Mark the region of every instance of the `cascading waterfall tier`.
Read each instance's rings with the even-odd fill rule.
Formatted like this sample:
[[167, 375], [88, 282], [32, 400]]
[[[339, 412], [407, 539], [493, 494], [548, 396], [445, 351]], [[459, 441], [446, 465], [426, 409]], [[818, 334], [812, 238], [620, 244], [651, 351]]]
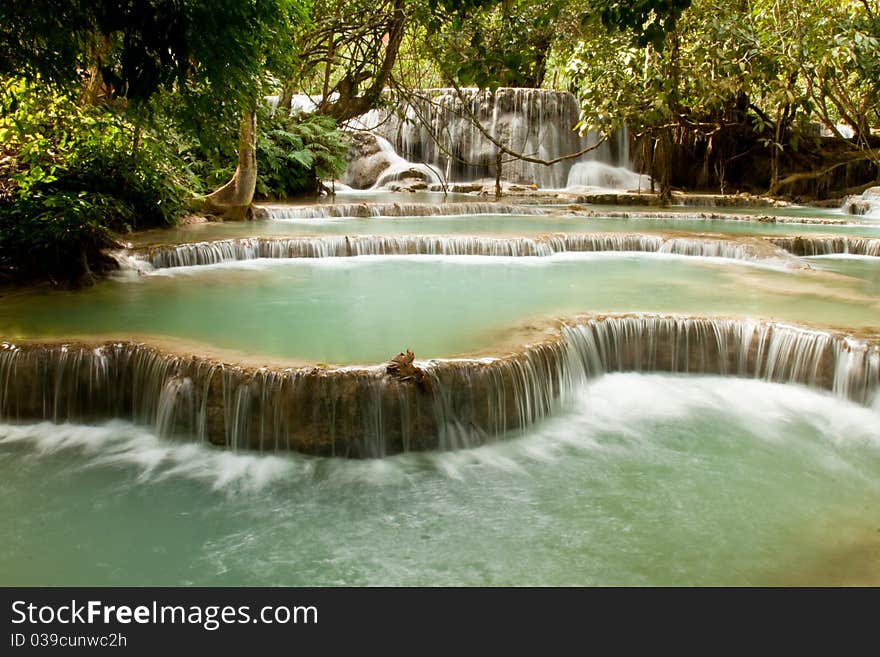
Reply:
[[763, 240], [754, 238], [727, 239], [642, 234], [596, 233], [592, 234], [558, 234], [527, 237], [433, 236], [427, 235], [405, 236], [379, 236], [363, 235], [302, 238], [245, 238], [158, 246], [117, 253], [116, 257], [121, 266], [143, 272], [152, 269], [207, 265], [264, 258], [269, 259], [341, 257], [373, 255], [424, 255], [538, 257], [577, 252], [649, 252], [701, 257], [715, 257], [751, 261], [769, 260], [799, 266], [797, 260]]
[[[484, 201], [477, 202], [419, 203], [390, 203], [374, 202], [297, 205], [268, 204], [255, 206], [256, 219], [275, 221], [303, 221], [344, 218], [414, 217], [480, 215], [539, 216], [572, 216], [588, 218], [658, 220], [662, 221], [685, 220], [787, 224], [828, 225], [846, 225], [849, 221], [843, 218], [673, 211], [629, 210], [595, 210], [581, 203], [595, 203], [626, 204], [637, 198], [647, 202], [652, 202], [653, 197], [618, 194], [600, 194], [582, 195], [563, 193], [553, 193], [572, 203], [554, 207], [537, 207], [533, 205], [496, 203]], [[549, 202], [559, 201], [555, 196], [544, 198]]]
[[880, 257], [880, 239], [860, 237], [835, 235], [833, 236], [806, 236], [784, 237], [765, 237], [767, 241], [797, 256], [814, 256], [844, 254]]
[[398, 155], [389, 141], [380, 135], [363, 132], [352, 132], [351, 143], [346, 157], [347, 166], [342, 178], [343, 183], [354, 189], [375, 188], [383, 188], [393, 182], [409, 179], [417, 179], [424, 181], [424, 188], [436, 187], [443, 188], [443, 181], [439, 171], [424, 163], [410, 162]]
[[767, 321], [650, 315], [580, 316], [549, 328], [532, 344], [501, 357], [427, 361], [418, 364], [428, 373], [425, 386], [389, 378], [382, 366], [261, 368], [174, 353], [132, 342], [0, 345], [0, 416], [6, 420], [94, 421], [112, 418], [131, 419], [153, 427], [163, 436], [187, 436], [238, 449], [283, 450], [351, 457], [377, 457], [409, 450], [452, 449], [477, 445], [524, 428], [572, 402], [579, 388], [589, 379], [607, 372], [628, 371], [728, 375], [813, 386], [862, 404], [877, 404], [880, 385], [880, 352], [877, 341]]
[[[594, 218], [617, 219], [660, 220], [662, 221], [687, 220], [776, 224], [792, 224], [842, 226], [849, 223], [846, 219], [823, 217], [789, 216], [752, 214], [736, 214], [709, 212], [689, 212], [685, 211], [673, 212], [668, 211], [612, 210], [592, 210], [582, 205], [580, 199], [577, 204], [567, 206], [566, 211], [573, 215]], [[586, 198], [584, 202], [599, 202], [599, 194]], [[649, 199], [651, 197], [638, 197]]]
[[[375, 110], [361, 117], [353, 127], [374, 132], [389, 140], [400, 155], [412, 162], [424, 162], [436, 166], [449, 182], [467, 182], [485, 178], [494, 178], [498, 148], [475, 123], [475, 119], [492, 138], [513, 152], [548, 161], [576, 153], [599, 142], [597, 135], [580, 136], [575, 128], [580, 118], [580, 109], [574, 96], [568, 92], [530, 88], [500, 88], [493, 92], [470, 88], [462, 89], [440, 88], [419, 91], [400, 107], [389, 110]], [[566, 159], [549, 166], [503, 156], [502, 178], [507, 181], [547, 188], [562, 188], [567, 185], [571, 168], [578, 161], [597, 161], [612, 167], [627, 167], [630, 163], [628, 135], [622, 132], [581, 158]]]
[[300, 206], [290, 205], [267, 205], [257, 206], [257, 218], [278, 221], [312, 220], [317, 219], [399, 217], [483, 215], [520, 215], [527, 216], [548, 214], [547, 210], [542, 208], [487, 202], [454, 202], [445, 204], [427, 203], [347, 203]]

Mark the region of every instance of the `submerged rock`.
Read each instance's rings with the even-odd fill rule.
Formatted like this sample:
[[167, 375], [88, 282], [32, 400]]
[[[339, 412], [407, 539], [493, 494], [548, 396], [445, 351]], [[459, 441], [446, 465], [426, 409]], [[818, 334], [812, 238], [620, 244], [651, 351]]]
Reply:
[[[426, 191], [430, 187], [420, 172], [406, 172], [407, 177], [385, 184], [383, 187], [389, 191], [404, 192]], [[412, 173], [413, 175], [408, 175]]]

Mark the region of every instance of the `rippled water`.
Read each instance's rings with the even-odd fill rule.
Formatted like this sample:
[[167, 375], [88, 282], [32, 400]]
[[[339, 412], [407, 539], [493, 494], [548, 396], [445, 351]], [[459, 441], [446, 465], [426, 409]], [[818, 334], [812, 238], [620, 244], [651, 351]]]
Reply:
[[527, 436], [461, 452], [413, 454], [372, 461], [350, 461], [225, 451], [188, 443], [164, 441], [133, 425], [117, 422], [94, 427], [64, 425], [0, 426], [0, 507], [6, 528], [0, 547], [1, 584], [409, 585], [418, 584], [880, 584], [880, 403], [869, 409], [805, 389], [747, 380], [618, 374], [603, 377], [586, 388], [569, 411], [536, 427]]

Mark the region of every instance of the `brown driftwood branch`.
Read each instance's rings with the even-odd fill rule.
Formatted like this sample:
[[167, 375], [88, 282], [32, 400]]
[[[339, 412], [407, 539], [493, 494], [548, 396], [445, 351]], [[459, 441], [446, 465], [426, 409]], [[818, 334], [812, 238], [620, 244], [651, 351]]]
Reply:
[[386, 367], [386, 373], [396, 379], [402, 382], [414, 382], [424, 391], [430, 391], [430, 382], [425, 371], [414, 365], [414, 352], [408, 348], [406, 352], [401, 352], [390, 360]]

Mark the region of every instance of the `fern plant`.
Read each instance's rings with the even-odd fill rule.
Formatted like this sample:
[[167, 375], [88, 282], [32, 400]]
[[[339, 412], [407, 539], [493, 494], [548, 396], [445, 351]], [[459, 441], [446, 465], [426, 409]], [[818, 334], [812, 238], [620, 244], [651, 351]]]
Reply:
[[258, 175], [256, 193], [261, 198], [282, 198], [319, 192], [321, 181], [334, 178], [342, 173], [346, 165], [344, 157], [348, 147], [348, 141], [331, 117], [300, 114], [288, 117], [268, 115], [261, 117], [261, 128], [257, 140]]

